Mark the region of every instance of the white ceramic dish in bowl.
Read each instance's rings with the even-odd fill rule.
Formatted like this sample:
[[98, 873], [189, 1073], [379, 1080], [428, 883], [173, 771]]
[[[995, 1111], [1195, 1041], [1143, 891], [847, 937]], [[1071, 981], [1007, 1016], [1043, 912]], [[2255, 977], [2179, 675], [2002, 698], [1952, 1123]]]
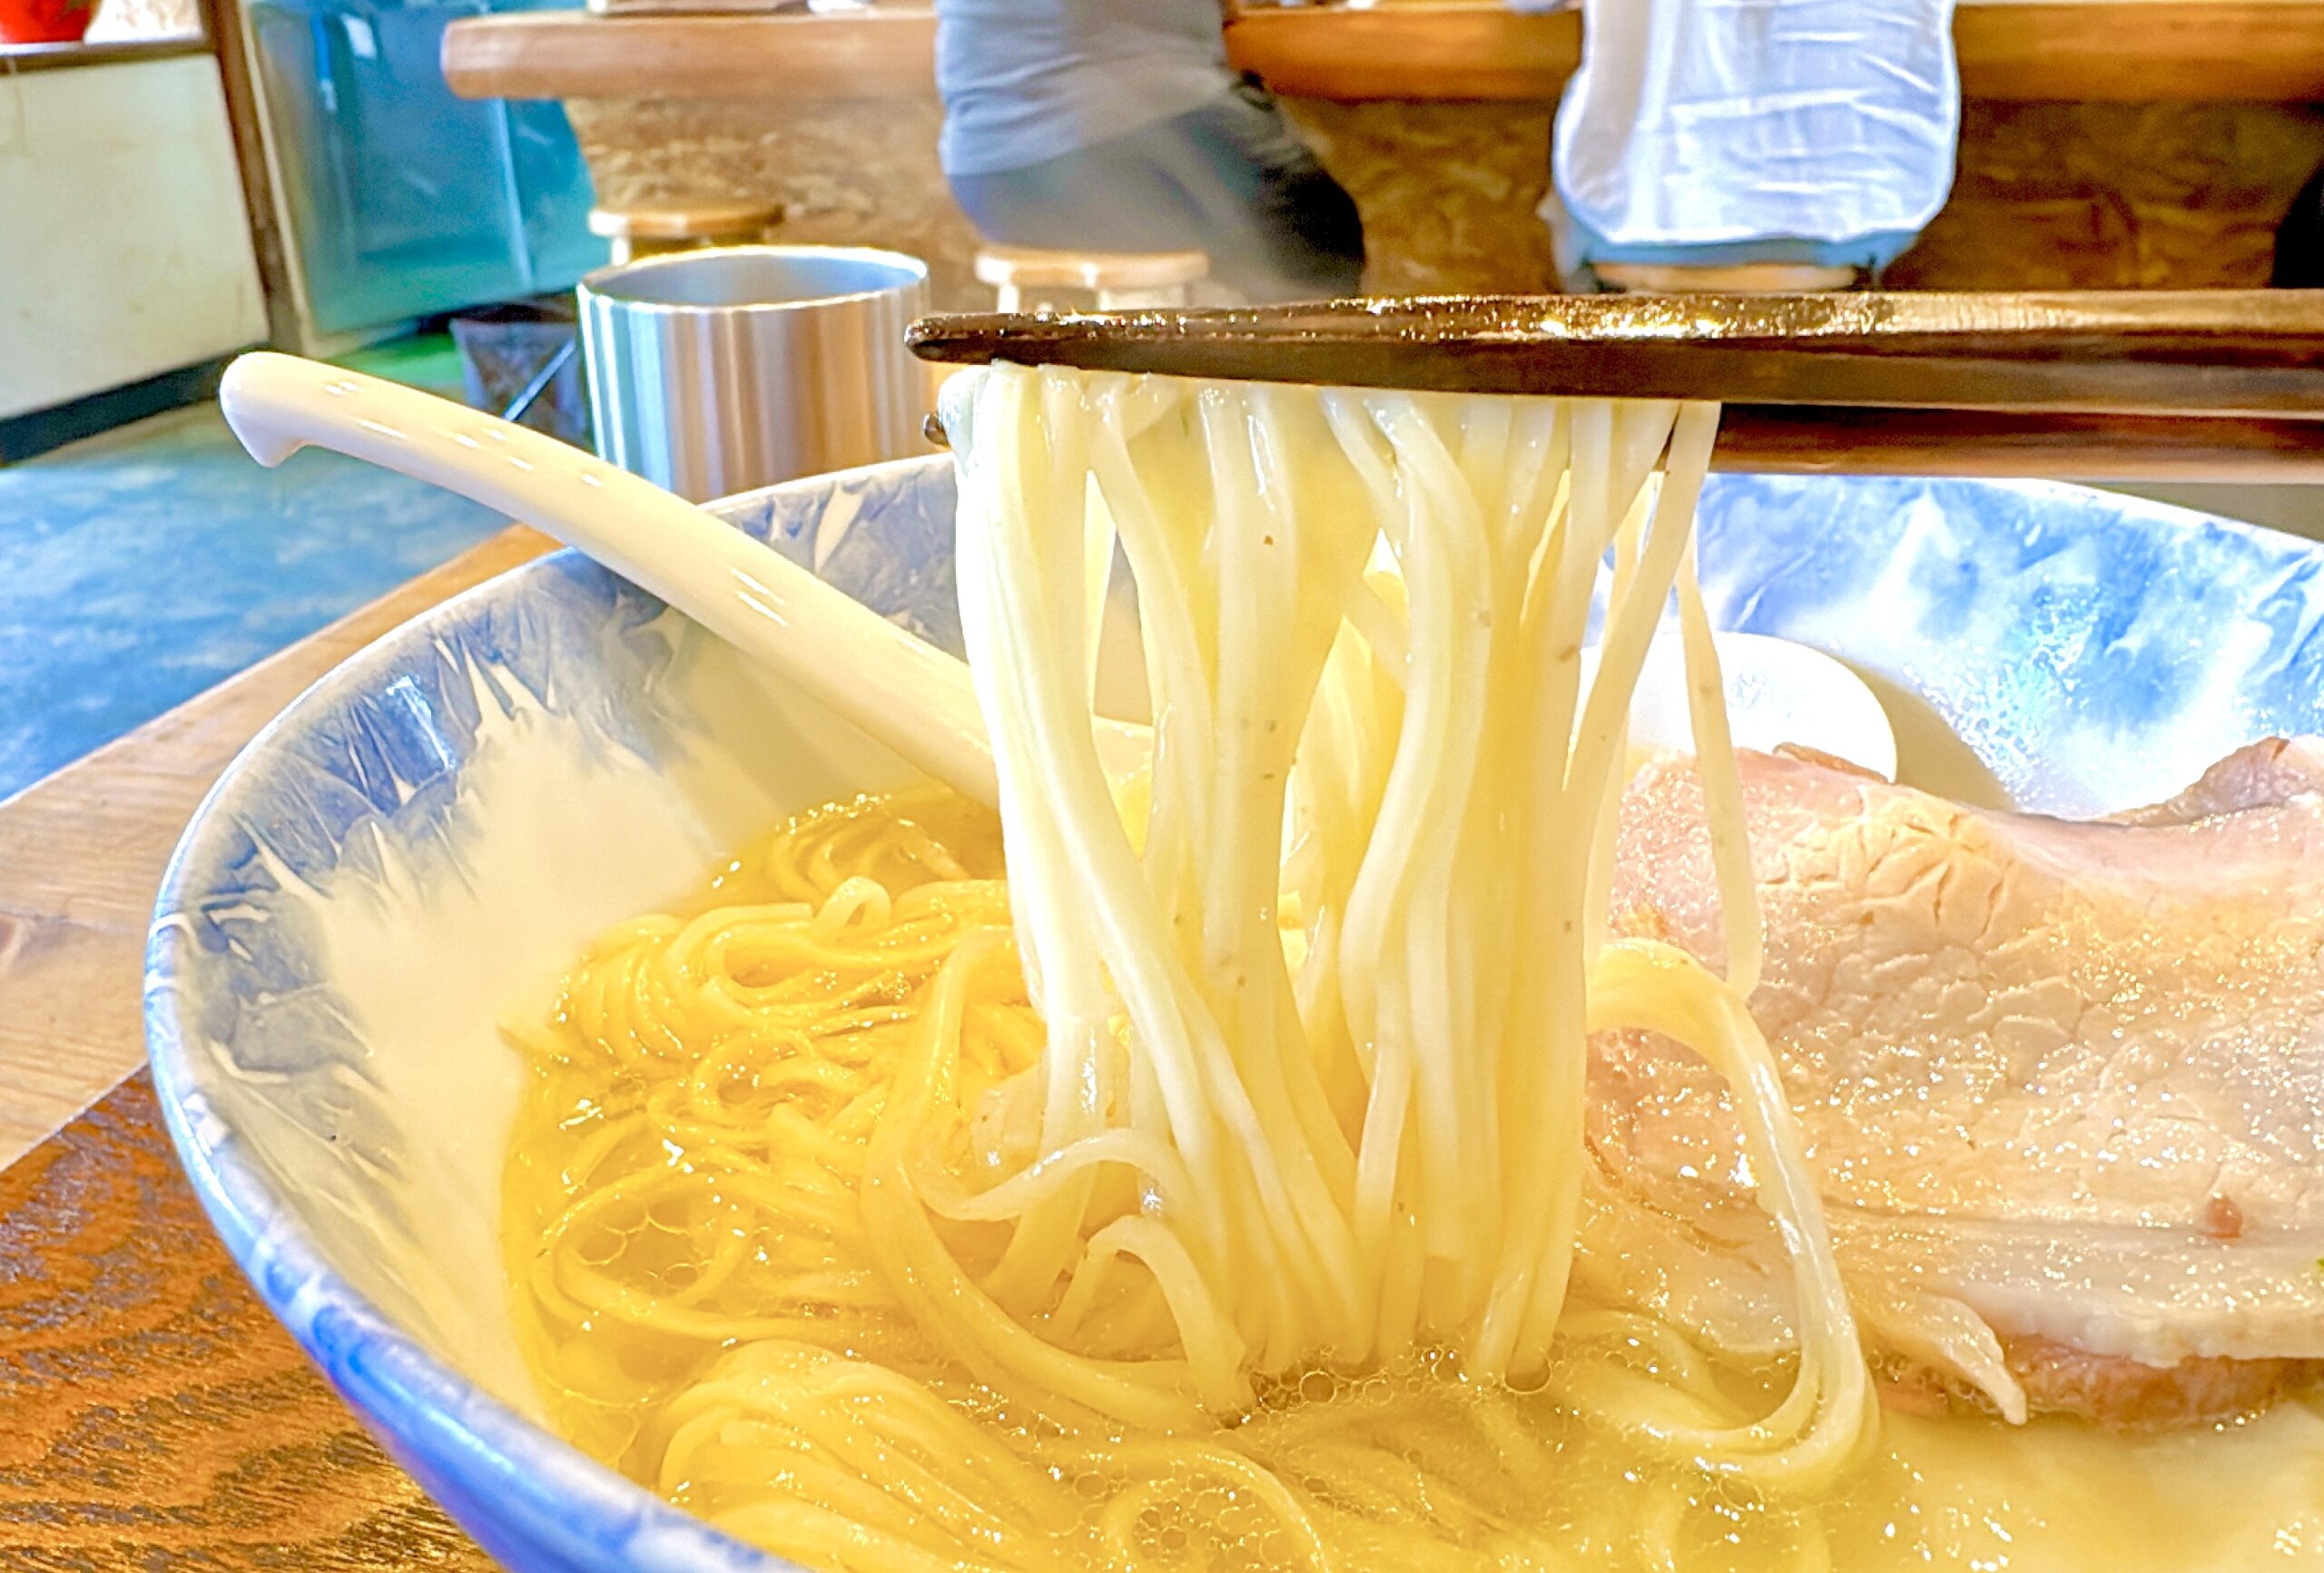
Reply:
[[[567, 553], [508, 574], [395, 632], [316, 685], [248, 747], [190, 825], [161, 897], [150, 952], [146, 1010], [157, 1090], [186, 1167], [226, 1243], [267, 1302], [389, 1448], [493, 1555], [517, 1573], [718, 1573], [783, 1566], [702, 1526], [546, 1434], [511, 1336], [496, 1234], [503, 1145], [519, 1078], [495, 1022], [540, 998], [592, 933], [684, 891], [723, 854], [799, 808], [906, 779], [896, 759], [798, 699], [652, 599]], [[1873, 681], [1897, 723], [1903, 778], [2076, 813], [2168, 795], [2228, 748], [2273, 732], [2324, 732], [2324, 557], [2285, 538], [2077, 488], [1972, 483], [1715, 477], [1702, 512], [1707, 596], [1721, 625], [1783, 635], [1830, 651]], [[720, 506], [729, 518], [925, 636], [955, 648], [949, 460], [940, 456], [780, 487]]]

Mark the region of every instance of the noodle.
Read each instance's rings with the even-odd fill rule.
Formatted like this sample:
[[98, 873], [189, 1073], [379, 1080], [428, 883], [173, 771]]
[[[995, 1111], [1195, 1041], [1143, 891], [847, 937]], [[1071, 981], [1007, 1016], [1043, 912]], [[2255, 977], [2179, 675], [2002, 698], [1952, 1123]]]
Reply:
[[[964, 629], [996, 759], [1007, 883], [974, 810], [935, 791], [812, 814], [729, 869], [703, 912], [623, 924], [583, 959], [551, 1027], [511, 1031], [536, 1077], [512, 1155], [507, 1248], [545, 1387], [582, 1443], [732, 1529], [822, 1567], [1208, 1566], [1220, 1556], [1292, 1567], [1569, 1566], [1596, 1545], [1674, 1563], [1705, 1479], [1731, 1478], [1748, 1503], [1827, 1488], [1865, 1454], [1873, 1400], [1854, 1322], [1772, 1058], [1742, 1003], [1759, 965], [1756, 903], [1709, 627], [1691, 582], [1693, 512], [1717, 422], [1714, 408], [1193, 384], [998, 367], [946, 416], [962, 467], [959, 567]], [[1587, 1034], [1647, 1028], [1689, 1045], [1732, 1086], [1763, 1201], [1792, 1252], [1800, 1343], [1786, 1390], [1767, 1394], [1670, 1328], [1570, 1293], [1586, 1163], [1581, 1132]], [[1605, 933], [1630, 694], [1675, 593], [1718, 876], [1728, 981], [1671, 948]], [[1154, 742], [1143, 781], [1111, 781], [1097, 747], [1091, 701], [1105, 574], [1117, 542], [1137, 582]], [[1653, 1511], [1543, 1527], [1537, 1488], [1573, 1427], [1611, 1429], [1659, 1473]], [[1361, 1403], [1303, 1401], [1319, 1372], [1389, 1383], [1439, 1453], [1421, 1461]], [[1580, 654], [1610, 553], [1598, 680], [1584, 698]], [[1807, 1524], [1799, 1565], [1826, 1555]]]
[[[1200, 385], [1157, 414], [1153, 383], [996, 369], [953, 425], [962, 449], [963, 618], [1000, 760], [1014, 918], [1052, 1037], [1043, 1147], [1057, 1151], [1102, 1119], [1165, 1137], [1184, 1169], [1150, 1213], [1184, 1249], [1143, 1262], [1172, 1305], [1231, 1321], [1242, 1338], [1181, 1338], [1206, 1404], [1259, 1371], [1449, 1347], [1483, 1380], [1541, 1371], [1564, 1297], [1579, 1203], [1586, 968], [1626, 964], [1600, 937], [1628, 698], [1686, 553], [1716, 412], [1666, 404], [1553, 403]], [[1138, 584], [1167, 586], [1145, 604], [1157, 742], [1145, 846], [1134, 846], [1099, 761], [1077, 656], [1089, 648], [1085, 479], [1094, 474]], [[1774, 1422], [1800, 1455], [1769, 1461], [1764, 1435], [1718, 1461], [1787, 1476], [1858, 1440], [1870, 1401], [1848, 1314], [1779, 1097], [1754, 1084], [1766, 1162], [1797, 1204], [1803, 1287], [1816, 1303], [1797, 1399]], [[1298, 908], [1331, 932], [1309, 937], [1308, 967], [1332, 966], [1340, 1010], [1304, 1017], [1282, 954], [1277, 850], [1287, 817], [1315, 841]], [[1362, 575], [1380, 540], [1393, 553], [1403, 606], [1397, 715], [1384, 725], [1359, 691], [1371, 664], [1344, 650], [1381, 600]], [[1758, 949], [1731, 768], [1709, 767], [1733, 970], [1756, 972]], [[1087, 1197], [1056, 1193], [1024, 1214], [1014, 1260], [1037, 1284], [1066, 1280], [1087, 1240]], [[1723, 1065], [1746, 1064], [1748, 1015], [1701, 1008], [1658, 1022]], [[1582, 624], [1608, 548], [1618, 563], [1599, 682], [1576, 725]], [[1659, 966], [1659, 986], [1681, 998], [1711, 999], [1722, 987], [1690, 961]], [[1718, 693], [1707, 640], [1689, 638], [1695, 685]], [[1098, 1022], [1119, 1019], [1135, 1055], [1112, 1055]], [[1311, 727], [1332, 771], [1298, 769]], [[1697, 714], [1705, 745], [1725, 743], [1709, 704]], [[1654, 497], [1648, 477], [1667, 448], [1672, 479]], [[1513, 861], [1502, 843], [1511, 828], [1534, 844]], [[1691, 635], [1700, 602], [1681, 595]]]

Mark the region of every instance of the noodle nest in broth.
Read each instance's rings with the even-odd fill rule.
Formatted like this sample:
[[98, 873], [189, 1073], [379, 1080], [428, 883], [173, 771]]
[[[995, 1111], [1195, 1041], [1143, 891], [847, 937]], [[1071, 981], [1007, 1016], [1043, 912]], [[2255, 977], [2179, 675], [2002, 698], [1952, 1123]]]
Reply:
[[[531, 1074], [509, 1155], [504, 1230], [523, 1343], [556, 1422], [584, 1449], [731, 1532], [816, 1568], [1876, 1568], [1964, 1558], [2005, 1566], [2199, 1564], [2257, 1522], [2296, 1525], [2324, 1475], [2254, 1463], [2318, 1457], [2316, 1416], [2297, 1403], [2229, 1434], [2126, 1440], [2063, 1424], [1875, 1421], [1871, 1379], [1773, 1060], [1743, 1004], [1758, 968], [1758, 918], [1709, 629], [1692, 584], [1692, 514], [1717, 419], [1709, 407], [1257, 388], [993, 368], [946, 410], [961, 466], [960, 602], [1000, 785], [999, 814], [935, 788], [816, 810], [738, 856], [693, 903], [611, 929], [579, 960], [549, 1014], [508, 1024]], [[1574, 1277], [1587, 1035], [1613, 1027], [1657, 1030], [1699, 1053], [1732, 1089], [1764, 1206], [1791, 1250], [1799, 1340], [1772, 1365], [1704, 1346]], [[1605, 917], [1630, 693], [1656, 627], [1674, 607], [1683, 634], [1727, 944], [1718, 972], [1669, 945], [1609, 935]], [[1091, 697], [1106, 578], [1118, 548], [1136, 580], [1154, 738], [1147, 769], [1117, 781], [1096, 746]], [[1595, 597], [1600, 675], [1585, 695], [1579, 671]], [[2108, 1500], [2127, 1470], [2152, 1483], [2140, 1505]]]

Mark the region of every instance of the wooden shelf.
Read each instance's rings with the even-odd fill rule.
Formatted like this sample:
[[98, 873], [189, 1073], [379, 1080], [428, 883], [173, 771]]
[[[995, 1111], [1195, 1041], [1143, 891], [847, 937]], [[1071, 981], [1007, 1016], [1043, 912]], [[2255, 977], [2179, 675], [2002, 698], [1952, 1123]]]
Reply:
[[[925, 96], [931, 91], [934, 21], [924, 6], [842, 15], [523, 14], [460, 20], [446, 34], [443, 66], [455, 92], [469, 98], [788, 98], [801, 101]], [[2224, 101], [2324, 103], [2324, 0], [1965, 0], [1955, 12], [1955, 33], [1965, 95], [1980, 99], [2108, 102]], [[1286, 94], [1330, 99], [1499, 100], [1553, 98], [1580, 61], [1581, 25], [1578, 14], [1521, 15], [1484, 3], [1408, 8], [1250, 10], [1228, 24], [1232, 62]]]
[[0, 75], [46, 70], [89, 67], [212, 53], [208, 40], [198, 33], [172, 37], [91, 43], [87, 42], [25, 44], [0, 42]]

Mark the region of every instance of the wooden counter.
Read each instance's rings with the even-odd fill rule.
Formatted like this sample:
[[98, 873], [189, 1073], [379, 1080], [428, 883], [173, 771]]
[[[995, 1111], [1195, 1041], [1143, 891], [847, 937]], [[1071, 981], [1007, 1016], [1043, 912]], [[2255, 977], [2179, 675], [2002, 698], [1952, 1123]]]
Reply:
[[[1963, 0], [1954, 23], [1965, 92], [1958, 174], [1950, 202], [1884, 280], [1906, 289], [2255, 288], [2268, 283], [2276, 229], [2295, 192], [2324, 159], [2324, 0]], [[621, 14], [539, 13], [459, 21], [447, 34], [444, 65], [463, 95], [564, 98], [604, 205], [660, 206], [743, 200], [782, 204], [778, 241], [891, 246], [927, 259], [939, 309], [990, 306], [970, 267], [979, 238], [951, 201], [934, 151], [941, 116], [932, 84], [933, 19], [925, 5], [888, 5], [870, 14], [780, 16], [732, 10], [765, 0], [604, 0]], [[1364, 287], [1381, 293], [1556, 289], [1550, 238], [1540, 218], [1555, 98], [1580, 55], [1578, 15], [1516, 14], [1481, 0], [1397, 6], [1249, 8], [1227, 25], [1229, 54], [1269, 82], [1325, 166], [1357, 201], [1369, 253]], [[670, 13], [679, 5], [728, 7], [716, 15]]]
[[208, 1224], [168, 1145], [145, 1075], [140, 1000], [145, 934], [163, 866], [189, 815], [240, 746], [306, 685], [365, 644], [441, 600], [553, 545], [530, 530], [511, 529], [0, 804], [0, 1568], [116, 1573], [166, 1568], [318, 1573], [490, 1573], [494, 1564], [379, 1449], [250, 1290]]
[[513, 529], [308, 637], [0, 803], [0, 1166], [12, 1162], [143, 1066], [142, 987], [146, 934], [162, 870], [184, 825], [220, 773], [253, 733], [310, 683], [368, 643], [457, 592], [548, 549], [554, 544], [531, 530]]
[[[2324, 102], [2324, 4], [2296, 0], [1965, 0], [1955, 10], [1954, 31], [1964, 95], [1977, 100], [2102, 102], [2227, 101]], [[1234, 61], [1285, 94], [1343, 102], [1383, 100], [1524, 100], [1554, 98], [1581, 61], [1581, 25], [1578, 13], [1517, 14], [1490, 4], [1414, 8], [1246, 10], [1227, 31]]]
[[[725, 98], [763, 93], [811, 100], [920, 96], [931, 80], [934, 22], [925, 7], [911, 6], [855, 15], [517, 14], [455, 22], [444, 43], [444, 69], [456, 93], [477, 98]], [[2324, 0], [1969, 0], [1955, 11], [1955, 34], [1965, 96], [1989, 100], [2324, 102]], [[1334, 101], [1503, 101], [1554, 98], [1581, 59], [1578, 14], [1518, 14], [1487, 3], [1406, 7], [1249, 9], [1227, 26], [1231, 60], [1286, 94]]]

